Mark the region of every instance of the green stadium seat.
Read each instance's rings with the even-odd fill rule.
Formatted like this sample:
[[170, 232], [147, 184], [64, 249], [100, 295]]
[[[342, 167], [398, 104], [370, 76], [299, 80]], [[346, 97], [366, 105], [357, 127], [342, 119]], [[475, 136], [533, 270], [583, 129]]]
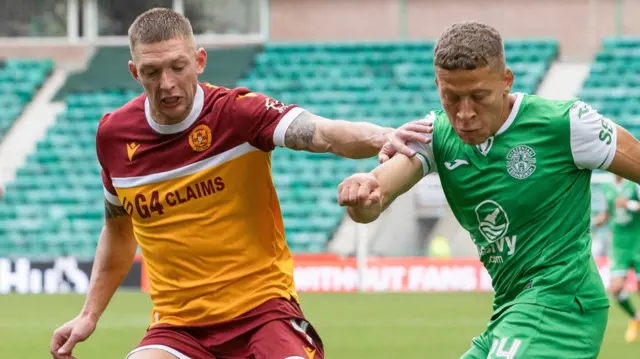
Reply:
[[640, 114], [640, 80], [637, 74], [640, 69], [640, 37], [613, 37], [604, 39], [602, 46], [596, 55], [588, 76], [578, 96], [588, 102], [600, 112], [627, 127], [634, 136], [640, 138], [640, 132], [638, 118]]
[[25, 105], [31, 100], [38, 89], [44, 82], [52, 70], [52, 62], [48, 60], [12, 59], [7, 59], [0, 63], [0, 142], [14, 122], [22, 112]]

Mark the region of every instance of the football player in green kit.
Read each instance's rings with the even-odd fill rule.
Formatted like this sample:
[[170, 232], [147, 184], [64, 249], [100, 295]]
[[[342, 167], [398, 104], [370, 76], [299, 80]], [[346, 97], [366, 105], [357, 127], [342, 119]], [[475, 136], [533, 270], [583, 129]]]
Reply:
[[628, 294], [624, 290], [624, 285], [630, 269], [634, 269], [637, 278], [640, 278], [640, 185], [627, 180], [615, 174], [613, 181], [604, 184], [602, 189], [604, 193], [606, 208], [594, 221], [594, 226], [599, 227], [611, 222], [612, 236], [612, 242], [610, 259], [611, 265], [611, 280], [610, 289], [618, 304], [631, 319], [625, 335], [625, 341], [632, 342], [637, 339], [640, 322], [640, 313], [636, 312]]
[[344, 180], [338, 187], [338, 201], [357, 223], [373, 222], [391, 202], [429, 174], [438, 174], [448, 202], [459, 222], [470, 233], [485, 267], [490, 274], [495, 292], [493, 312], [485, 332], [472, 340], [471, 348], [461, 356], [465, 359], [526, 358], [597, 358], [607, 323], [609, 303], [607, 294], [591, 251], [590, 212], [592, 170], [601, 168], [640, 183], [640, 144], [634, 137], [585, 103], [577, 100], [554, 101], [527, 94], [510, 92], [515, 76], [506, 66], [502, 38], [495, 28], [476, 22], [452, 24], [439, 38], [434, 51], [436, 82], [443, 110], [431, 112], [426, 116], [434, 122], [430, 140], [410, 143], [416, 156], [393, 155], [393, 147], [399, 140], [393, 136], [380, 155], [382, 164], [369, 173], [358, 173]]

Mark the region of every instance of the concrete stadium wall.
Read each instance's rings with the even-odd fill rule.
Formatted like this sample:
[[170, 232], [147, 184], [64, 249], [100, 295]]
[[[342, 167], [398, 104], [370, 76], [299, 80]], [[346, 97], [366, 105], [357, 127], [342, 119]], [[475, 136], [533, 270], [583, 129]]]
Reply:
[[56, 61], [56, 67], [62, 67], [68, 69], [76, 69], [87, 61], [93, 53], [93, 47], [85, 44], [69, 44], [62, 41], [57, 42], [43, 41], [37, 41], [34, 39], [23, 41], [12, 39], [0, 39], [0, 58], [22, 57], [23, 58], [50, 58]]
[[[567, 60], [588, 60], [598, 48], [602, 37], [614, 35], [616, 28], [616, 0], [407, 0], [407, 37], [413, 39], [435, 39], [443, 29], [454, 22], [466, 20], [479, 20], [497, 27], [505, 37], [554, 36], [561, 42], [561, 53]], [[276, 40], [341, 40], [396, 39], [401, 37], [401, 6], [399, 0], [271, 0], [271, 39]], [[640, 0], [623, 0], [623, 34], [640, 34], [640, 23], [635, 18], [640, 12]]]

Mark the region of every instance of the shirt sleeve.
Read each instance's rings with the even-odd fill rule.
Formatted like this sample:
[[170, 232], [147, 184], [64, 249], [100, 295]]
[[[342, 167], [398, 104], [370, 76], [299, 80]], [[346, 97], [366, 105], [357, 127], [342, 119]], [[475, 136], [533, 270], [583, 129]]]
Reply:
[[244, 89], [239, 89], [231, 100], [230, 111], [235, 123], [246, 129], [246, 133], [249, 137], [249, 142], [254, 146], [264, 151], [271, 151], [277, 146], [284, 147], [285, 133], [291, 123], [305, 110], [295, 105], [286, 105], [270, 97]]
[[[117, 194], [115, 187], [113, 186], [111, 177], [107, 168], [105, 164], [105, 160], [101, 146], [102, 146], [102, 138], [101, 131], [99, 126], [96, 136], [96, 152], [97, 156], [101, 169], [101, 175], [102, 179], [104, 196], [107, 201], [114, 205], [122, 206]], [[105, 114], [101, 120], [101, 124], [105, 122], [108, 118], [108, 114]]]
[[579, 169], [597, 169], [606, 170], [612, 162], [616, 152], [617, 138], [617, 132], [615, 123], [599, 113], [587, 104], [581, 101], [577, 101], [570, 110], [570, 137], [571, 149], [574, 161], [576, 165]]
[[[416, 156], [420, 161], [422, 165], [423, 171], [423, 177], [424, 177], [432, 173], [437, 173], [437, 167], [436, 167], [432, 141], [433, 139], [433, 134], [428, 134], [428, 138], [432, 140], [428, 142], [430, 143], [416, 142], [409, 142], [407, 145], [416, 152]], [[424, 118], [431, 121], [432, 125], [435, 119], [435, 115], [434, 116], [433, 111]]]

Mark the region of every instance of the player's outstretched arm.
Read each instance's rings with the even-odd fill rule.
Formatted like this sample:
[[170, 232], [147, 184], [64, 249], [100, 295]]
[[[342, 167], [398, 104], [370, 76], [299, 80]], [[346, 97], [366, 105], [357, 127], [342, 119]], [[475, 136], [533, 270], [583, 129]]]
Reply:
[[98, 243], [87, 296], [81, 312], [76, 318], [65, 324], [55, 331], [51, 343], [50, 351], [54, 358], [68, 358], [76, 344], [85, 340], [93, 333], [100, 317], [114, 294], [128, 273], [133, 262], [137, 246], [133, 231], [131, 219], [124, 207], [112, 204], [105, 199], [105, 222]]
[[626, 130], [620, 126], [616, 126], [617, 138], [615, 155], [607, 171], [617, 174], [627, 179], [636, 183], [640, 183], [640, 142]]
[[406, 192], [421, 180], [424, 174], [421, 161], [417, 157], [408, 157], [404, 155], [396, 155], [369, 173], [356, 174], [344, 180], [338, 187], [338, 201], [341, 206], [347, 207], [347, 212], [354, 221], [360, 223], [370, 223], [377, 219], [384, 210], [399, 196]]
[[[352, 122], [340, 120], [330, 120], [305, 111], [298, 115], [288, 127], [285, 134], [285, 146], [291, 149], [322, 153], [330, 152], [343, 157], [359, 159], [376, 156], [394, 132], [394, 128], [381, 127], [372, 123], [362, 122]], [[412, 156], [416, 153], [407, 146], [405, 142], [414, 141], [425, 143], [429, 140], [424, 134], [431, 132], [431, 127], [417, 122], [408, 130], [403, 130], [400, 137], [405, 143], [398, 142], [396, 146], [398, 152], [407, 156]]]

